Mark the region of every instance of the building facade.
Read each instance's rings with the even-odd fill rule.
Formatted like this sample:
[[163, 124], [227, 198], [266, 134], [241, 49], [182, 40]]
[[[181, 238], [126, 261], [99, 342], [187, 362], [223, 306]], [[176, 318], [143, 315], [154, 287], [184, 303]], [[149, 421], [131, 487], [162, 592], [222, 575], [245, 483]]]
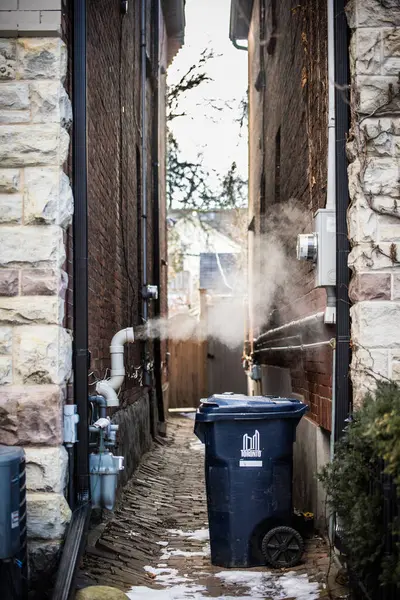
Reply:
[[[79, 455], [85, 459], [88, 449], [78, 448], [78, 460], [64, 448], [64, 405], [84, 406], [77, 432], [81, 440], [86, 427], [88, 394], [95, 394], [96, 381], [108, 378], [110, 366], [109, 342], [120, 329], [142, 325], [146, 318], [167, 313], [165, 178], [165, 121], [166, 69], [184, 41], [184, 2], [176, 1], [110, 2], [60, 0], [25, 2], [14, 0], [0, 5], [0, 444], [23, 446], [26, 456], [28, 503], [28, 532], [32, 571], [44, 569], [58, 550], [76, 501], [74, 487], [87, 473], [79, 472]], [[163, 425], [167, 386], [166, 345], [134, 343], [125, 352], [126, 376], [119, 398], [119, 407], [108, 412], [119, 427], [119, 453], [125, 457], [125, 469], [119, 481], [125, 482]], [[158, 286], [158, 297], [145, 303], [148, 284]], [[87, 222], [87, 238], [77, 237], [80, 224]], [[82, 337], [88, 339], [87, 351], [78, 345]], [[86, 288], [81, 286], [86, 274]]]
[[[357, 405], [380, 377], [398, 379], [398, 250], [399, 223], [397, 211], [399, 156], [396, 140], [399, 117], [398, 88], [398, 27], [400, 23], [400, 8], [397, 2], [382, 3], [377, 0], [343, 2], [242, 0], [232, 2], [230, 36], [235, 45], [249, 51], [249, 131], [250, 139], [249, 262], [250, 324], [248, 346], [252, 361], [261, 363], [261, 381], [250, 381], [250, 393], [295, 394], [309, 404], [309, 413], [299, 426], [295, 454], [295, 498], [299, 509], [314, 511], [321, 527], [325, 524], [325, 499], [315, 474], [331, 454], [331, 437], [338, 439], [353, 404]], [[296, 257], [298, 234], [318, 235], [318, 244], [324, 243], [317, 219], [326, 217], [328, 239], [326, 258], [336, 278], [320, 287], [319, 254], [315, 261], [299, 262]], [[269, 286], [274, 291], [266, 313], [259, 314]], [[271, 255], [270, 237], [281, 250]], [[278, 269], [287, 271], [283, 277], [276, 274]]]

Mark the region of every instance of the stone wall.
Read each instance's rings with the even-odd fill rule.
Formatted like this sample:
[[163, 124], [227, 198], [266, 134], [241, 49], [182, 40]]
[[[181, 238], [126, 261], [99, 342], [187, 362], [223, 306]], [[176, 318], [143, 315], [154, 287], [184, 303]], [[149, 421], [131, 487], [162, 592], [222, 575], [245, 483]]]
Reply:
[[[25, 448], [27, 462], [28, 522], [29, 547], [33, 557], [48, 559], [58, 546], [70, 517], [70, 511], [64, 495], [67, 467], [67, 455], [63, 446], [62, 415], [66, 384], [71, 374], [71, 334], [63, 327], [64, 313], [64, 300], [67, 278], [63, 269], [65, 260], [64, 235], [72, 217], [73, 203], [69, 180], [63, 171], [69, 145], [68, 127], [72, 117], [71, 107], [63, 86], [67, 58], [65, 44], [56, 36], [60, 23], [60, 3], [34, 1], [24, 3], [34, 10], [23, 10], [23, 2], [8, 0], [0, 12], [0, 323], [0, 443], [19, 445]], [[45, 37], [25, 37], [39, 34]]]
[[379, 377], [400, 379], [400, 211], [400, 189], [399, 185], [400, 113], [399, 77], [400, 67], [400, 3], [396, 0], [351, 0], [347, 6], [348, 21], [352, 31], [351, 46], [351, 102], [352, 130], [348, 145], [350, 206], [348, 213], [348, 222], [351, 250], [349, 261], [352, 272], [350, 288], [352, 328], [353, 358], [351, 368], [355, 404], [359, 403], [367, 391], [373, 389]]

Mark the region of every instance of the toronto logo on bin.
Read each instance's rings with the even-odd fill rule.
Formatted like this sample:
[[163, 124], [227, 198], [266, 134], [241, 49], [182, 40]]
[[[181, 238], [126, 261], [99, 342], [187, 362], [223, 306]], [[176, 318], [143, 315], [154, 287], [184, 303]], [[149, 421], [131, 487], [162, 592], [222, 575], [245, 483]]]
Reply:
[[261, 458], [262, 454], [260, 447], [260, 434], [258, 430], [256, 430], [253, 436], [246, 434], [243, 437], [243, 443], [242, 447], [241, 454], [242, 459], [252, 459], [252, 460], [240, 460], [240, 466], [247, 467], [258, 467], [262, 466], [262, 461], [258, 460], [253, 460], [256, 459]]

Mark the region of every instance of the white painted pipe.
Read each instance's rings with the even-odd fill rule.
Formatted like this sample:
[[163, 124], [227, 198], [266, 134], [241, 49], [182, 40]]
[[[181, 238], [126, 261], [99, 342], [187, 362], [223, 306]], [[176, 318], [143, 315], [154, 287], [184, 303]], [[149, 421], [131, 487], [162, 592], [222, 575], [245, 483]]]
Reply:
[[116, 392], [121, 386], [124, 380], [125, 375], [124, 358], [124, 344], [134, 342], [134, 331], [132, 327], [118, 331], [112, 339], [110, 347], [111, 361], [111, 377], [106, 380], [99, 381], [96, 386], [96, 392], [101, 395], [106, 399], [108, 407], [114, 407], [119, 405], [119, 400]]

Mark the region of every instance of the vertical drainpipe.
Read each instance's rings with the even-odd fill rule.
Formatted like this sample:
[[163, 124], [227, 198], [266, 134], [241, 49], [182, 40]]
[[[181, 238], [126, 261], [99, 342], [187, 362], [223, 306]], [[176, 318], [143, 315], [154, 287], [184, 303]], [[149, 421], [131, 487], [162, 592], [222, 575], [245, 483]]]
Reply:
[[87, 197], [87, 154], [86, 53], [87, 47], [86, 24], [86, 0], [74, 0], [73, 9], [73, 176], [74, 202], [73, 243], [74, 333], [73, 367], [74, 371], [74, 395], [80, 419], [78, 425], [78, 442], [76, 446], [76, 463], [75, 467], [77, 504], [73, 511], [68, 528], [51, 600], [70, 600], [75, 576], [84, 546], [85, 536], [90, 516], [89, 458], [88, 403], [88, 273], [87, 264], [88, 260]]
[[[146, 24], [147, 0], [141, 0], [141, 129], [142, 133], [141, 156], [142, 201], [141, 210], [142, 264], [142, 317], [144, 325], [148, 322], [149, 304], [149, 300], [147, 294], [148, 277], [147, 236], [148, 231], [147, 222], [148, 215], [147, 208], [147, 160], [148, 156], [147, 147], [147, 107], [146, 103], [147, 79], [147, 35]], [[151, 383], [151, 377], [147, 368], [148, 350], [149, 347], [147, 339], [143, 343], [144, 377], [144, 384], [148, 387]]]
[[335, 421], [332, 425], [334, 431], [335, 441], [339, 439], [342, 435], [350, 409], [351, 399], [351, 391], [349, 373], [351, 355], [350, 348], [350, 320], [348, 291], [349, 283], [349, 270], [348, 265], [349, 245], [347, 225], [348, 191], [346, 144], [346, 135], [349, 130], [349, 96], [348, 92], [349, 78], [349, 71], [348, 56], [349, 48], [348, 29], [345, 11], [345, 0], [334, 0], [335, 47], [335, 77], [336, 131], [336, 274], [337, 278], [336, 301], [337, 318], [336, 331], [336, 363], [335, 382], [336, 396]]
[[[153, 261], [154, 283], [160, 291], [161, 289], [161, 275], [160, 234], [159, 230], [160, 224], [159, 172], [159, 78], [160, 74], [159, 53], [159, 30], [160, 8], [160, 0], [153, 0], [152, 15], [152, 29], [154, 33], [154, 48], [153, 52], [156, 63], [153, 72], [153, 106], [152, 131], [152, 171], [153, 193], [153, 221], [154, 225], [153, 238]], [[158, 421], [165, 422], [162, 386], [161, 353], [161, 343], [158, 338], [153, 343], [154, 355], [155, 391], [158, 403]], [[160, 316], [161, 312], [160, 292], [155, 302], [155, 313], [156, 317]]]
[[89, 453], [88, 413], [88, 226], [87, 185], [87, 103], [86, 96], [87, 82], [86, 65], [87, 55], [86, 0], [74, 0], [73, 101], [73, 170], [74, 204], [73, 236], [74, 244], [73, 259], [74, 279], [73, 283], [74, 293], [74, 354], [73, 358], [74, 374], [74, 395], [79, 414], [78, 433], [78, 442], [76, 452], [76, 466], [77, 500], [79, 504], [90, 500], [89, 471], [88, 459]]

